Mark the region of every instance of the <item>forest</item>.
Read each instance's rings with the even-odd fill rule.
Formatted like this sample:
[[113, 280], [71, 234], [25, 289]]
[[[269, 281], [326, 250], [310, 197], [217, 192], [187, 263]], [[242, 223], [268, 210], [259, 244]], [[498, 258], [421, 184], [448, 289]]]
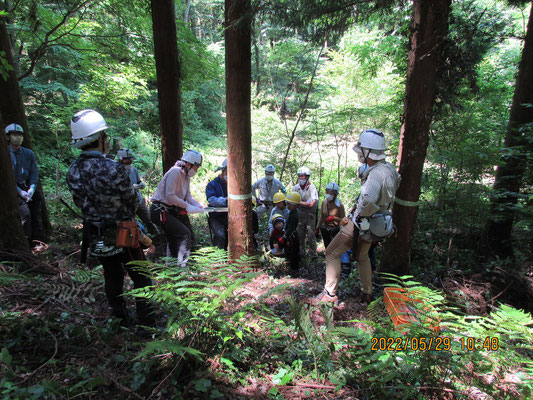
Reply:
[[[533, 397], [533, 18], [531, 1], [527, 0], [4, 0], [0, 4], [0, 189], [4, 197], [0, 211], [0, 398], [7, 399], [528, 399]], [[132, 160], [140, 181], [126, 183], [130, 197], [136, 193], [150, 216], [138, 219], [146, 246], [136, 245], [137, 257], [115, 246], [113, 256], [98, 256], [86, 204], [122, 186], [126, 160]], [[389, 205], [381, 207], [395, 224], [388, 237], [365, 239], [360, 207], [375, 164], [391, 164], [400, 175]], [[288, 232], [293, 208], [298, 210], [300, 241], [275, 237], [269, 227], [274, 198], [263, 198], [256, 186], [274, 172], [274, 182], [280, 181], [289, 217], [283, 216]], [[74, 171], [89, 152], [107, 168], [95, 174], [98, 185], [114, 173], [110, 189], [91, 191], [81, 203], [79, 192], [95, 185], [75, 181]], [[322, 215], [334, 183], [336, 200], [356, 215], [336, 220], [338, 235], [330, 242]], [[177, 169], [190, 184], [182, 206], [168, 206], [163, 187]], [[21, 186], [18, 153], [32, 149], [38, 170], [38, 183]], [[125, 313], [119, 317], [109, 294], [118, 270], [108, 261], [126, 253], [124, 289], [115, 297]], [[386, 142], [382, 159], [364, 153], [363, 135], [376, 129]], [[91, 109], [105, 126], [86, 135], [75, 129]], [[169, 230], [171, 215], [188, 235], [177, 247]], [[346, 253], [332, 249], [348, 226], [354, 227]], [[213, 202], [209, 186], [219, 181], [225, 185], [224, 204]], [[298, 190], [315, 185], [318, 199], [312, 207]], [[214, 219], [226, 215], [220, 246]], [[328, 288], [342, 252], [333, 293]], [[284, 248], [286, 258], [273, 255], [272, 248]], [[373, 266], [363, 267], [362, 248]]]

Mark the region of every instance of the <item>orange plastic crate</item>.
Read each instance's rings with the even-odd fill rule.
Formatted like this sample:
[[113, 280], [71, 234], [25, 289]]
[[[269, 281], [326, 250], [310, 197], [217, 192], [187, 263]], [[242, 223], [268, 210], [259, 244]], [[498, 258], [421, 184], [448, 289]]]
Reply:
[[[384, 300], [385, 306], [396, 328], [405, 334], [407, 331], [406, 327], [413, 322], [417, 323], [421, 323], [415, 303], [421, 304], [425, 302], [416, 296], [413, 292], [405, 289], [393, 287], [389, 287], [384, 289]], [[430, 326], [435, 332], [439, 332], [440, 328], [436, 320], [429, 320]], [[423, 306], [424, 310], [431, 311], [433, 307], [425, 305], [427, 306]]]

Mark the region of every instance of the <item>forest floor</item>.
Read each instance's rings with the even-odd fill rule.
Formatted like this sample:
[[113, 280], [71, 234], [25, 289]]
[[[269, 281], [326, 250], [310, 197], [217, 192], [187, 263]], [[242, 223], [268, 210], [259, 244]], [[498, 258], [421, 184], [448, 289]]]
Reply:
[[[168, 354], [151, 358], [159, 363], [159, 368], [153, 368], [153, 364], [140, 362], [136, 357], [151, 339], [138, 337], [133, 330], [121, 327], [118, 320], [109, 317], [109, 310], [103, 288], [103, 274], [100, 266], [85, 267], [79, 264], [78, 227], [58, 227], [51, 242], [38, 254], [20, 258], [32, 267], [16, 275], [17, 266], [9, 263], [0, 264], [4, 273], [0, 279], [0, 392], [5, 399], [67, 398], [72, 399], [138, 399], [195, 398], [260, 399], [272, 398], [289, 399], [343, 399], [380, 398], [352, 385], [343, 385], [301, 373], [291, 375], [290, 382], [277, 382], [275, 377], [284, 369], [268, 364], [290, 349], [271, 346], [264, 349], [264, 363], [254, 361], [249, 367], [259, 369], [244, 379], [231, 378], [222, 364], [223, 357], [209, 359], [201, 369], [205, 372], [185, 371], [177, 380], [172, 378], [177, 365]], [[322, 291], [324, 280], [324, 258], [322, 253], [317, 259], [304, 259], [299, 278], [291, 278], [285, 273], [286, 263], [266, 258], [253, 279], [245, 283], [235, 291], [235, 309], [241, 309], [244, 303], [260, 303], [287, 324], [291, 323], [290, 297], [301, 303]], [[335, 325], [372, 331], [367, 306], [357, 299], [358, 276], [353, 273], [340, 288], [341, 305], [331, 308], [329, 316], [320, 308], [310, 309], [310, 319], [317, 329], [335, 320]], [[470, 303], [473, 315], [483, 315], [492, 300], [482, 293], [486, 288], [464, 278], [461, 282], [449, 278], [443, 284], [444, 290]], [[524, 398], [521, 391], [524, 375], [521, 370], [502, 374], [497, 392], [506, 398]], [[456, 398], [493, 399], [473, 385], [461, 392], [429, 390], [419, 398]], [[170, 396], [172, 384], [182, 386], [181, 397]], [[207, 232], [203, 227], [198, 238], [201, 245], [207, 241]], [[382, 295], [382, 288], [376, 284], [376, 296]], [[383, 311], [376, 317], [386, 319], [388, 315]], [[259, 322], [250, 317], [250, 326]], [[130, 297], [129, 304], [133, 310], [133, 301]], [[210, 390], [201, 387], [203, 381]], [[126, 288], [132, 288], [127, 279]]]

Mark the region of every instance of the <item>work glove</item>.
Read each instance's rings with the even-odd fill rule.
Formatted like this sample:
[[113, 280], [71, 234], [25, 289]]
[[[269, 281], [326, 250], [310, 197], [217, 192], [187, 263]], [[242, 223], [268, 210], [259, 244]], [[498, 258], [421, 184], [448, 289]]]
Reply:
[[258, 206], [262, 205], [262, 201], [261, 200], [257, 198], [257, 200], [256, 198], [257, 204]]
[[326, 216], [325, 222], [329, 224], [335, 221], [335, 217], [333, 216], [328, 216], [327, 218]]
[[189, 204], [184, 211], [187, 213], [193, 214], [194, 213], [204, 213], [205, 211], [203, 206], [194, 206]]
[[139, 184], [133, 184], [133, 188], [136, 190], [142, 189], [141, 185]]
[[182, 216], [184, 216], [188, 214], [188, 211], [185, 209], [181, 209], [178, 214]]
[[26, 200], [28, 197], [28, 192], [24, 191], [25, 190], [20, 190], [18, 193], [20, 197], [26, 201], [28, 200]]
[[278, 240], [278, 242], [281, 248], [285, 247], [285, 246], [287, 242], [286, 238], [284, 237], [280, 237]]

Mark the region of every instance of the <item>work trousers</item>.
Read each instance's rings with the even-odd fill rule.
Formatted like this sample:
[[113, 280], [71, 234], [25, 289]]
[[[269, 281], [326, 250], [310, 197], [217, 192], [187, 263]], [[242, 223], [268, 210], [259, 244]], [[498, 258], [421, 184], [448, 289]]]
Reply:
[[42, 203], [41, 196], [41, 192], [37, 190], [30, 201], [26, 203], [26, 201], [19, 197], [19, 212], [21, 217], [21, 221], [25, 235], [30, 243], [32, 239], [44, 240], [43, 229], [41, 215], [41, 209]]
[[[150, 278], [138, 270], [139, 266], [133, 266], [127, 265], [128, 262], [136, 260], [144, 260], [144, 256], [140, 247], [136, 248], [125, 248], [121, 253], [107, 257], [99, 257], [104, 270], [105, 286], [106, 296], [115, 316], [123, 319], [128, 320], [128, 315], [124, 299], [122, 295], [125, 272], [126, 271], [134, 283], [135, 289], [151, 286], [152, 282]], [[154, 323], [153, 307], [144, 299], [136, 298], [136, 308], [138, 320], [141, 324], [150, 325]]]
[[228, 213], [209, 213], [208, 220], [212, 235], [212, 244], [217, 247], [221, 249], [227, 250], [228, 246]]
[[181, 222], [179, 217], [173, 209], [165, 210], [165, 207], [160, 205], [153, 204], [150, 208], [150, 216], [153, 223], [161, 228], [166, 235], [169, 255], [177, 259], [178, 266], [185, 266], [190, 256], [192, 243], [191, 240], [191, 232], [187, 226]]
[[[341, 270], [341, 256], [348, 250], [352, 248], [354, 231], [355, 226], [352, 221], [349, 221], [333, 239], [326, 249], [326, 281], [325, 288], [331, 296], [336, 294], [340, 278]], [[372, 243], [359, 238], [358, 240], [357, 253], [356, 257], [361, 281], [361, 289], [364, 294], [372, 294], [371, 266], [368, 252]]]
[[297, 230], [300, 242], [300, 249], [303, 254], [305, 251], [305, 243], [307, 237], [307, 242], [312, 256], [316, 255], [317, 246], [316, 239], [314, 232], [316, 227], [316, 209], [300, 208], [298, 210], [298, 215], [299, 221]]

